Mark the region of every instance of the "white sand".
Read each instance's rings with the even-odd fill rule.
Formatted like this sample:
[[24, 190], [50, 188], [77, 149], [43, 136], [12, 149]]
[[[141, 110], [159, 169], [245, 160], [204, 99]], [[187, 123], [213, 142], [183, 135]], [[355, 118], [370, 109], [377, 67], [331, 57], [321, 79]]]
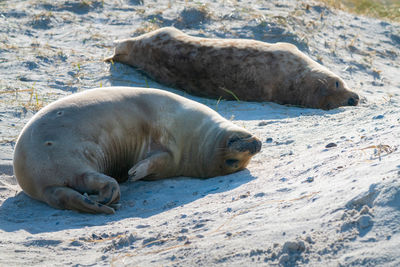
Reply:
[[[321, 266], [400, 266], [400, 153], [398, 149], [400, 134], [400, 25], [348, 14], [308, 1], [204, 1], [205, 5], [190, 1], [145, 1], [135, 0], [92, 1], [90, 6], [81, 5], [79, 1], [0, 1], [0, 266], [110, 266], [202, 266], [298, 265]], [[363, 99], [361, 105], [326, 111], [283, 106], [271, 103], [220, 102], [188, 96], [211, 107], [257, 135], [263, 140], [263, 148], [246, 170], [232, 175], [204, 180], [183, 178], [121, 184], [122, 208], [113, 216], [82, 214], [71, 211], [56, 210], [25, 195], [17, 184], [12, 171], [12, 153], [17, 135], [34, 113], [34, 108], [71, 93], [93, 87], [113, 85], [150, 86], [184, 94], [156, 83], [130, 67], [119, 64], [110, 65], [102, 62], [102, 58], [112, 54], [112, 40], [131, 37], [155, 27], [173, 25], [190, 34], [212, 37], [251, 38], [269, 42], [285, 41], [294, 43], [303, 51], [341, 76]], [[335, 143], [337, 147], [325, 148], [328, 143]], [[33, 94], [25, 90], [33, 88]]]

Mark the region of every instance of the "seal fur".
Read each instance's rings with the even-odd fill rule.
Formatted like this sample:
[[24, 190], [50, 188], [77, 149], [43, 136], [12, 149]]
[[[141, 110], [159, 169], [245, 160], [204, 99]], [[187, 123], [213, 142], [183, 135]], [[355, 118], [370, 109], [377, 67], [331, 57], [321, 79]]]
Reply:
[[116, 41], [116, 46], [113, 55], [104, 61], [115, 61], [128, 64], [141, 70], [159, 82], [182, 89], [192, 94], [210, 98], [222, 98], [230, 100], [238, 99], [246, 101], [270, 101], [282, 104], [288, 104], [328, 110], [342, 106], [356, 106], [359, 101], [359, 96], [350, 90], [342, 79], [304, 54], [293, 45], [288, 43], [281, 43], [271, 44], [255, 40], [239, 39], [216, 39], [195, 37], [187, 35], [172, 27], [167, 27], [130, 39]]
[[233, 173], [246, 167], [250, 160], [261, 148], [261, 142], [247, 131], [227, 120], [211, 109], [201, 104], [171, 93], [155, 89], [120, 87], [110, 87], [84, 91], [58, 100], [39, 111], [24, 127], [17, 141], [13, 158], [14, 173], [20, 186], [29, 196], [47, 203], [52, 207], [94, 213], [114, 213], [114, 208], [120, 197], [119, 182], [142, 179], [159, 179], [177, 176], [199, 177], [204, 178]]

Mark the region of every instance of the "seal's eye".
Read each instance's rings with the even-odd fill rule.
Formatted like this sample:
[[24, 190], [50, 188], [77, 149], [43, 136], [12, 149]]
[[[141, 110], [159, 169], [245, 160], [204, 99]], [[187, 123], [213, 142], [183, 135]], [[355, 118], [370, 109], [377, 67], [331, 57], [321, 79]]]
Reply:
[[239, 161], [235, 159], [228, 159], [224, 162], [229, 166], [233, 167], [237, 167], [237, 164]]
[[336, 88], [339, 88], [339, 82], [337, 81], [335, 82]]

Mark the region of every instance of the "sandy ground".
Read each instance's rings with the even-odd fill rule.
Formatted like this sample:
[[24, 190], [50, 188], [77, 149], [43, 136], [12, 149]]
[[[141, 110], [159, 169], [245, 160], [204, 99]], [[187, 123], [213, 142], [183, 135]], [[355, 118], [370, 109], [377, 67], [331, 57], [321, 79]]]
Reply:
[[[213, 266], [279, 265], [284, 266], [400, 266], [400, 153], [398, 148], [400, 133], [400, 25], [335, 11], [311, 1], [190, 1], [113, 0], [109, 1], [30, 1], [0, 1], [0, 266]], [[154, 182], [121, 183], [121, 209], [113, 216], [82, 214], [71, 211], [56, 210], [25, 195], [17, 184], [12, 171], [13, 146], [20, 130], [39, 108], [56, 99], [85, 89], [110, 85], [125, 85], [161, 88], [183, 95], [207, 105], [259, 136], [263, 141], [263, 149], [244, 171], [227, 176], [203, 180], [182, 177]], [[212, 37], [252, 38], [268, 42], [286, 41], [292, 43], [342, 77], [352, 89], [362, 95], [362, 103], [356, 107], [344, 107], [329, 111], [283, 106], [272, 103], [219, 102], [191, 96], [156, 83], [131, 67], [120, 64], [104, 64], [101, 59], [112, 54], [113, 40], [131, 37], [158, 27], [172, 25], [192, 35]]]

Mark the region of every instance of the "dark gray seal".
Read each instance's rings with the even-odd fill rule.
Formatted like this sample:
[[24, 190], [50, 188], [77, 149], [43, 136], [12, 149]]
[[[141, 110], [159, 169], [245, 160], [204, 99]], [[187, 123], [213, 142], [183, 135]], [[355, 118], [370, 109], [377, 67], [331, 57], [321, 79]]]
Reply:
[[230, 100], [238, 99], [246, 101], [270, 101], [282, 104], [289, 104], [312, 108], [331, 109], [341, 106], [356, 106], [359, 101], [359, 96], [355, 93], [350, 91], [344, 81], [335, 74], [313, 60], [300, 51], [293, 45], [286, 43], [271, 44], [254, 40], [240, 39], [212, 39], [189, 36], [174, 28], [167, 27], [130, 39], [116, 41], [114, 55], [105, 59], [107, 61], [116, 61], [131, 65], [146, 73], [157, 81], [171, 86], [175, 86], [194, 95], [217, 99], [221, 97]]

